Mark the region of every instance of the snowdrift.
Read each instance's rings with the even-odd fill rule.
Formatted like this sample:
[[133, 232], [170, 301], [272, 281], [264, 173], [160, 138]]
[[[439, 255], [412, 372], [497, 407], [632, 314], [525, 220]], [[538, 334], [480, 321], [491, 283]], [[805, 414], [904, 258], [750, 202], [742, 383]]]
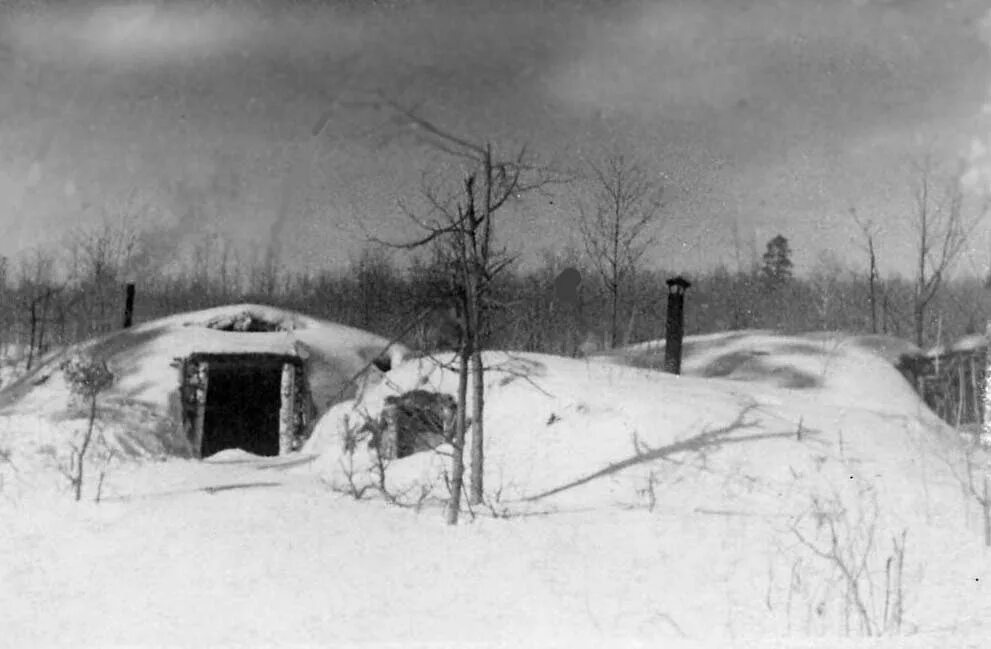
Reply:
[[[441, 515], [448, 447], [389, 462], [385, 468], [385, 486], [402, 508], [377, 500], [377, 463], [363, 441], [348, 451], [343, 441], [392, 395], [418, 389], [455, 393], [450, 357], [404, 359], [375, 384], [325, 413], [301, 454], [267, 458], [227, 449], [203, 461], [131, 462], [108, 473], [101, 504], [82, 502], [24, 487], [31, 468], [0, 464], [0, 510], [7, 534], [0, 534], [0, 583], [0, 617], [11, 643], [24, 646], [146, 644], [193, 646], [239, 644], [592, 647], [609, 646], [927, 647], [986, 646], [991, 608], [991, 555], [982, 545], [981, 509], [967, 488], [968, 470], [978, 484], [988, 465], [966, 454], [957, 437], [905, 390], [901, 376], [868, 344], [747, 332], [703, 339], [688, 360], [692, 373], [677, 377], [612, 359], [578, 360], [544, 355], [488, 352], [485, 502], [463, 513], [463, 525], [446, 528]], [[217, 601], [231, 603], [217, 616]], [[744, 357], [735, 367], [724, 356]]]
[[[927, 625], [965, 624], [991, 612], [991, 599], [961, 602], [952, 584], [960, 581], [960, 553], [970, 553], [975, 571], [985, 574], [990, 564], [980, 549], [980, 524], [972, 494], [964, 493], [967, 468], [961, 439], [921, 403], [902, 376], [876, 349], [878, 340], [789, 337], [760, 332], [690, 338], [683, 377], [652, 370], [657, 346], [634, 348], [612, 358], [580, 360], [535, 354], [491, 352], [486, 355], [485, 502], [475, 508], [486, 515], [514, 517], [617, 510], [649, 510], [677, 527], [657, 542], [677, 555], [677, 566], [691, 565], [727, 580], [751, 598], [801, 608], [802, 625], [812, 634], [865, 625], [875, 634], [892, 622], [882, 600], [894, 596], [883, 584], [903, 533], [915, 554], [904, 587], [914, 592], [913, 611]], [[313, 468], [338, 491], [353, 494], [367, 484], [373, 494], [383, 469], [363, 444], [349, 452], [343, 440], [380, 410], [385, 396], [420, 388], [456, 394], [457, 378], [449, 357], [408, 360], [356, 401], [338, 404], [324, 416], [305, 450], [320, 455]], [[384, 484], [392, 496], [410, 506], [446, 497], [447, 445], [385, 464]], [[844, 584], [843, 569], [828, 558], [832, 533], [846, 566], [863, 565], [856, 588], [871, 591], [867, 622], [850, 613], [851, 584]], [[794, 610], [769, 612], [753, 606], [753, 627], [782, 633], [796, 623]], [[933, 580], [920, 595], [922, 575], [945, 569], [954, 578]], [[714, 529], [733, 538], [699, 539], [698, 529]], [[690, 569], [669, 567], [691, 581]], [[980, 477], [983, 463], [970, 466]]]
[[[722, 379], [794, 390], [815, 392], [818, 396], [846, 406], [857, 405], [874, 410], [898, 413], [926, 408], [915, 391], [894, 368], [902, 356], [922, 353], [917, 346], [902, 339], [881, 335], [850, 335], [820, 332], [798, 335], [782, 335], [767, 331], [736, 331], [685, 337], [683, 345], [682, 374], [688, 376]], [[651, 369], [663, 369], [665, 341], [647, 342], [596, 355], [594, 360]]]
[[260, 305], [241, 304], [181, 314], [149, 322], [88, 341], [42, 359], [36, 368], [0, 390], [0, 416], [5, 419], [6, 444], [29, 444], [42, 448], [61, 445], [69, 431], [80, 429], [85, 414], [74, 399], [59, 367], [63, 360], [79, 352], [105, 360], [116, 378], [112, 387], [99, 396], [99, 422], [115, 450], [122, 456], [191, 455], [189, 444], [179, 425], [180, 375], [176, 360], [194, 354], [266, 354], [300, 358], [317, 415], [322, 414], [331, 404], [354, 395], [356, 386], [350, 381], [365, 370], [365, 381], [382, 374], [372, 363], [380, 358], [382, 368], [400, 360], [407, 351], [400, 346], [390, 346], [386, 339], [367, 332], [288, 311]]
[[[694, 455], [752, 472], [775, 494], [791, 492], [798, 468], [810, 474], [826, 469], [823, 482], [848, 472], [841, 454], [854, 456], [861, 472], [874, 465], [884, 474], [893, 497], [916, 490], [918, 453], [953, 454], [957, 441], [955, 435], [924, 406], [901, 375], [881, 357], [848, 342], [817, 343], [763, 333], [740, 336], [708, 336], [692, 342], [683, 377], [616, 363], [616, 358], [591, 361], [536, 354], [492, 352], [487, 355], [486, 433], [487, 484], [502, 502], [531, 507], [622, 504], [628, 506], [640, 503], [651, 475], [680, 473], [675, 459]], [[322, 418], [304, 451], [321, 455], [322, 468], [340, 480], [347, 465], [351, 473], [374, 472], [374, 453], [346, 454], [343, 439], [381, 411], [386, 396], [420, 388], [456, 395], [457, 377], [451, 356], [408, 361], [387, 374], [387, 379], [355, 401], [340, 403]], [[428, 453], [394, 462], [388, 477], [397, 481], [420, 479], [446, 464]], [[698, 507], [724, 506], [727, 484], [708, 494], [695, 488], [711, 474], [693, 475], [693, 489], [678, 501]], [[657, 354], [647, 346], [633, 364]]]

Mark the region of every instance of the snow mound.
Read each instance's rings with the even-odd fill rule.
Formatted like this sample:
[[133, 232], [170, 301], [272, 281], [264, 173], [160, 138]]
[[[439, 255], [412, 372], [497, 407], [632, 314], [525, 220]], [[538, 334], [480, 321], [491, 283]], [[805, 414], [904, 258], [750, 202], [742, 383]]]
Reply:
[[[819, 333], [800, 335], [782, 335], [767, 331], [738, 331], [686, 337], [683, 344], [682, 376], [730, 380], [752, 385], [762, 385], [794, 391], [814, 392], [818, 398], [843, 407], [856, 407], [885, 412], [920, 414], [928, 409], [911, 386], [894, 367], [902, 355], [920, 353], [919, 349], [910, 343], [890, 336]], [[665, 341], [651, 341], [594, 356], [594, 360], [642, 368], [663, 369]]]
[[105, 360], [115, 377], [113, 385], [99, 396], [99, 419], [112, 448], [123, 457], [189, 455], [188, 443], [181, 433], [179, 409], [179, 371], [176, 361], [193, 353], [276, 354], [300, 357], [304, 364], [307, 381], [318, 413], [323, 413], [331, 405], [354, 394], [356, 388], [351, 381], [364, 371], [371, 381], [381, 374], [375, 364], [385, 369], [401, 360], [408, 350], [369, 332], [263, 305], [241, 304], [170, 316], [103, 336], [44, 357], [33, 370], [0, 389], [0, 416], [13, 423], [0, 432], [0, 442], [9, 446], [29, 445], [38, 450], [37, 436], [18, 433], [23, 428], [35, 429], [45, 420], [65, 434], [85, 424], [85, 408], [73, 398], [59, 365], [77, 352]]
[[[982, 545], [981, 509], [965, 488], [969, 474], [978, 484], [989, 465], [972, 462], [953, 432], [912, 401], [877, 403], [901, 390], [882, 360], [847, 340], [832, 351], [824, 380], [805, 387], [781, 387], [774, 373], [675, 376], [629, 364], [501, 352], [486, 353], [485, 494], [455, 529], [442, 523], [450, 447], [386, 463], [381, 484], [376, 459], [364, 441], [348, 447], [348, 434], [380, 409], [388, 396], [416, 389], [456, 393], [451, 355], [405, 360], [364, 391], [328, 410], [299, 456], [260, 458], [228, 449], [200, 463], [176, 458], [157, 463], [133, 463], [110, 471], [101, 505], [60, 501], [45, 506], [14, 491], [31, 468], [0, 469], [0, 508], [9, 533], [0, 535], [0, 581], [11, 584], [0, 613], [14, 645], [51, 645], [69, 637], [81, 644], [429, 644], [513, 646], [665, 646], [886, 647], [985, 646], [991, 610], [991, 557]], [[801, 363], [794, 339], [746, 332], [762, 341], [763, 362]], [[53, 435], [51, 422], [10, 417], [30, 435]], [[372, 500], [383, 483], [398, 508]], [[235, 602], [230, 615], [215, 615], [216, 601]], [[723, 342], [713, 340], [708, 357], [718, 360]], [[38, 603], [61, 614], [38, 619]]]
[[[841, 629], [847, 608], [837, 566], [818, 553], [829, 547], [832, 528], [844, 553], [863, 561], [876, 600], [869, 605], [876, 624], [885, 588], [875, 580], [892, 558], [894, 541], [904, 532], [928, 571], [951, 560], [945, 552], [936, 557], [926, 548], [955, 547], [979, 554], [980, 535], [971, 497], [960, 492], [965, 473], [965, 451], [955, 433], [922, 406], [899, 373], [881, 357], [848, 339], [819, 340], [751, 332], [694, 339], [685, 376], [676, 376], [633, 365], [651, 358], [652, 349], [641, 349], [630, 364], [574, 359], [527, 353], [486, 353], [485, 495], [476, 512], [509, 518], [622, 509], [653, 511], [687, 531], [709, 517], [725, 518], [729, 539], [678, 545], [679, 561], [716, 574], [731, 574], [742, 590], [760, 582], [768, 592], [748, 595], [771, 600], [803, 599], [811, 628]], [[345, 440], [370, 417], [378, 416], [386, 396], [421, 389], [457, 394], [457, 376], [450, 356], [406, 361], [358, 399], [338, 404], [324, 416], [305, 450], [319, 456], [305, 471], [316, 471], [335, 491], [365, 498], [385, 488], [392, 500], [415, 507], [447, 498], [450, 446], [379, 464], [374, 452], [360, 441], [351, 451]], [[950, 580], [927, 587], [913, 605], [932, 624], [970, 619], [988, 613], [986, 603], [945, 604], [955, 597]], [[754, 628], [785, 630], [789, 623], [780, 609], [773, 613], [755, 610]], [[778, 574], [832, 580], [798, 588]], [[911, 579], [913, 593], [921, 590], [921, 569], [917, 562]], [[755, 548], [767, 549], [759, 567], [753, 560]]]
[[[806, 475], [830, 466], [836, 475], [849, 473], [844, 454], [857, 458], [858, 470], [877, 465], [888, 481], [893, 499], [917, 489], [914, 464], [923, 448], [950, 454], [955, 440], [951, 431], [922, 406], [899, 373], [877, 357], [849, 345], [842, 354], [829, 349], [826, 372], [811, 373], [824, 354], [812, 344], [762, 334], [759, 354], [744, 356], [746, 345], [697, 347], [691, 361], [695, 375], [675, 376], [648, 369], [535, 354], [491, 352], [486, 357], [486, 482], [500, 500], [518, 505], [632, 505], [642, 501], [645, 483], [661, 474], [677, 475], [684, 456], [703, 456], [756, 476], [774, 492], [793, 492], [796, 472]], [[321, 454], [321, 467], [336, 480], [347, 480], [346, 472], [374, 474], [374, 452], [348, 451], [344, 439], [382, 411], [385, 397], [418, 388], [457, 394], [457, 377], [451, 357], [410, 360], [387, 374], [387, 380], [363, 394], [359, 400], [339, 404], [320, 420], [304, 452]], [[419, 479], [434, 468], [429, 453], [393, 462], [387, 474], [402, 483], [405, 472]], [[726, 484], [709, 494], [695, 489], [681, 501], [701, 508], [725, 505]], [[712, 476], [689, 473], [696, 488]], [[790, 387], [795, 376], [808, 377], [809, 385]], [[776, 510], [784, 501], [761, 503]], [[826, 473], [820, 479], [826, 482], [837, 476]], [[789, 387], [775, 386], [784, 377]], [[758, 380], [742, 382], [751, 373]], [[787, 374], [775, 370], [788, 366]]]

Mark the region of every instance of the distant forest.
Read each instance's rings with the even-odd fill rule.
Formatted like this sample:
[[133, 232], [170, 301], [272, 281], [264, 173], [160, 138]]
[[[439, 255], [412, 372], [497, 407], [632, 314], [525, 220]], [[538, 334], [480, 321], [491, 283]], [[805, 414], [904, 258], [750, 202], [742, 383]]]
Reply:
[[[137, 286], [135, 324], [170, 314], [240, 302], [270, 304], [367, 330], [421, 349], [454, 348], [458, 332], [444, 300], [450, 289], [442, 262], [426, 251], [411, 259], [398, 251], [371, 245], [344, 270], [313, 273], [288, 272], [272, 261], [244, 264], [215, 240], [204, 241], [185, 269], [168, 273], [143, 271], [135, 264], [141, 236], [109, 226], [81, 235], [70, 249], [34, 250], [16, 259], [0, 261], [0, 346], [18, 345], [26, 358], [122, 327], [125, 281], [132, 277]], [[691, 276], [685, 304], [685, 330], [688, 335], [751, 328], [772, 329], [785, 332], [836, 331], [889, 334], [915, 341], [914, 281], [903, 277], [875, 277], [873, 301], [868, 263], [861, 269], [844, 267], [824, 256], [807, 276], [792, 276], [787, 238], [780, 236], [769, 242], [763, 259], [743, 268], [716, 267], [704, 274]], [[612, 335], [611, 296], [605, 279], [579, 250], [547, 252], [541, 263], [526, 270], [513, 264], [498, 276], [494, 287], [487, 347], [571, 355], [664, 337], [668, 280], [678, 270], [638, 268], [626, 281], [618, 297], [617, 325]], [[983, 332], [991, 309], [991, 291], [982, 278], [960, 276], [943, 282], [926, 311], [922, 336], [925, 346], [949, 343], [968, 333]], [[577, 268], [583, 276], [577, 303], [561, 301], [555, 291], [555, 280], [565, 268]]]

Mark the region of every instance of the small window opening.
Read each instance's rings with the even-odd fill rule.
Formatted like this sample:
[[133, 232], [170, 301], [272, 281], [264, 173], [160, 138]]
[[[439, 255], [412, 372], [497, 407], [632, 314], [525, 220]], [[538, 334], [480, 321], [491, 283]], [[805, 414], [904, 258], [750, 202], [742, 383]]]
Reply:
[[207, 322], [205, 327], [222, 331], [248, 333], [287, 331], [292, 331], [292, 326], [282, 322], [275, 322], [263, 319], [247, 312], [243, 312], [238, 314], [221, 316]]
[[414, 390], [400, 395], [386, 396], [385, 406], [378, 420], [369, 424], [372, 434], [371, 446], [386, 458], [403, 458], [418, 452], [435, 449], [441, 444], [450, 443], [457, 409], [456, 399], [449, 394], [419, 390]]

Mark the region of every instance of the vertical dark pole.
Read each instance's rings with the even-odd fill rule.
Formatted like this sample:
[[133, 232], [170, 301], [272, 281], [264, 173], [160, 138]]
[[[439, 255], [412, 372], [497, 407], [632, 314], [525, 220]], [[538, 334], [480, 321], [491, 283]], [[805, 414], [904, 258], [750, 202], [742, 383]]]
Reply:
[[123, 328], [129, 328], [132, 326], [133, 320], [135, 292], [135, 285], [132, 281], [126, 284], [125, 291], [125, 303], [123, 319]]
[[684, 330], [684, 294], [691, 283], [679, 276], [666, 281], [669, 290], [668, 297], [666, 327], [666, 337], [664, 370], [669, 373], [680, 374], [681, 369], [682, 345]]

